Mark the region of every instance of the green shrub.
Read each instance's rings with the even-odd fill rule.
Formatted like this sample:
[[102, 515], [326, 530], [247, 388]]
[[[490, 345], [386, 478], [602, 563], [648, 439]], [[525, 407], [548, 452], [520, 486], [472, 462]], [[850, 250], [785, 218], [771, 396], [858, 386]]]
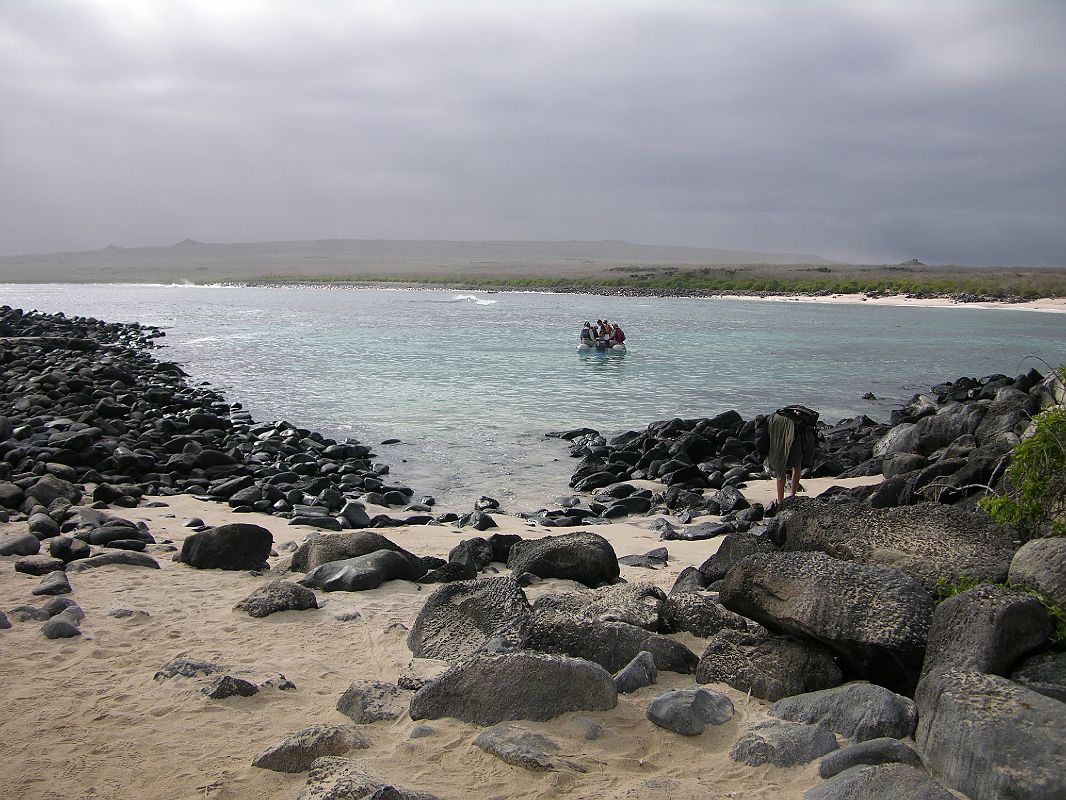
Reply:
[[991, 494], [979, 500], [979, 505], [995, 522], [1015, 525], [1025, 540], [1042, 536], [1066, 534], [1066, 407], [1056, 406], [1045, 411], [1034, 418], [1035, 432], [1013, 448], [1010, 463], [1004, 473], [1004, 491], [1000, 494]]

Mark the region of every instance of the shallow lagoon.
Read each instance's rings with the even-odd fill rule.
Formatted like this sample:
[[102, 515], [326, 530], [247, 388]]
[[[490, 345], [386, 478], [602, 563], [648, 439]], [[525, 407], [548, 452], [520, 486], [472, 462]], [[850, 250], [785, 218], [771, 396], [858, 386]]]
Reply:
[[[753, 300], [601, 297], [593, 295], [322, 288], [255, 288], [124, 285], [0, 285], [0, 302], [17, 307], [158, 325], [168, 332], [158, 356], [182, 363], [195, 380], [207, 380], [263, 420], [282, 418], [336, 437], [352, 436], [373, 444], [395, 437], [402, 443], [375, 448], [397, 479], [424, 493], [465, 503], [490, 492], [516, 510], [537, 507], [564, 493], [573, 465], [562, 442], [544, 439], [544, 432], [588, 425], [610, 434], [674, 416], [709, 416], [734, 407], [747, 417], [793, 402], [805, 402], [829, 421], [863, 412], [878, 420], [932, 383], [962, 375], [1009, 374], [1066, 361], [1066, 318], [1061, 314], [1004, 309], [932, 308]], [[580, 323], [604, 317], [624, 326], [629, 350], [625, 355], [576, 354]], [[871, 391], [878, 401], [860, 399]]]

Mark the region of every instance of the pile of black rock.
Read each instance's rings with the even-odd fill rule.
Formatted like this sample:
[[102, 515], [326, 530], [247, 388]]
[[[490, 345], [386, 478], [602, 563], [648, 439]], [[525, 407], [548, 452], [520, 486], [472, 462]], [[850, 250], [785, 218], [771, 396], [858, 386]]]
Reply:
[[[34, 510], [24, 506], [38, 482], [77, 486], [94, 485], [91, 499], [114, 506], [135, 507], [143, 496], [185, 493], [227, 503], [236, 510], [276, 514], [329, 529], [394, 525], [399, 522], [383, 514], [371, 520], [354, 500], [358, 498], [378, 506], [411, 508], [412, 489], [387, 483], [388, 465], [373, 462], [371, 448], [351, 439], [339, 442], [286, 422], [261, 423], [205, 385], [191, 386], [179, 365], [153, 358], [151, 351], [163, 331], [133, 323], [106, 323], [90, 318], [28, 312], [3, 306], [0, 315], [0, 514]], [[46, 506], [36, 512], [55, 513], [61, 525], [63, 509]], [[411, 510], [428, 511], [433, 500], [427, 498]], [[431, 516], [404, 519], [405, 524], [431, 521]]]
[[[882, 482], [849, 490], [835, 489], [830, 494], [864, 501], [875, 509], [935, 502], [969, 507], [999, 481], [1011, 450], [1036, 413], [1057, 403], [1053, 382], [1034, 369], [1013, 378], [996, 373], [979, 379], [966, 377], [933, 386], [929, 393], [915, 395], [905, 407], [893, 412], [889, 423], [878, 423], [864, 415], [818, 426], [819, 452], [814, 467], [804, 470], [804, 477], [840, 477], [883, 476]], [[699, 515], [723, 515], [722, 521], [679, 532], [663, 519], [664, 538], [707, 538], [741, 530], [776, 511], [748, 503], [741, 490], [747, 480], [770, 478], [755, 445], [755, 430], [762, 417], [746, 420], [734, 410], [708, 418], [655, 421], [642, 431], [628, 431], [608, 439], [589, 427], [547, 434], [570, 441], [570, 455], [581, 460], [569, 483], [578, 492], [594, 492], [590, 503], [531, 516], [544, 526], [563, 527], [607, 521], [631, 514], [670, 513], [686, 524]], [[661, 493], [635, 487], [626, 481], [643, 480], [659, 481], [667, 487]]]

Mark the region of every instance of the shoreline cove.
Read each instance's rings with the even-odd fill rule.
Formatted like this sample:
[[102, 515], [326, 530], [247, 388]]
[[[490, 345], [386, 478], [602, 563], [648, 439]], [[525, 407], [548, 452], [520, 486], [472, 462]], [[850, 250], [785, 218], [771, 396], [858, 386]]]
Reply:
[[[823, 453], [802, 482], [799, 498], [775, 509], [776, 486], [762, 467], [752, 421], [732, 410], [697, 419], [663, 419], [610, 439], [581, 428], [554, 434], [571, 448], [574, 501], [531, 515], [483, 497], [473, 508], [434, 503], [394, 481], [372, 447], [261, 418], [162, 357], [157, 327], [6, 310], [0, 338], [5, 398], [0, 411], [0, 683], [0, 732], [13, 795], [30, 800], [54, 797], [318, 797], [324, 785], [421, 800], [490, 797], [670, 798], [725, 794], [747, 800], [786, 800], [828, 786], [827, 759], [866, 739], [892, 737], [908, 775], [925, 790], [970, 789], [974, 781], [1007, 780], [1017, 795], [1039, 781], [1054, 794], [1064, 779], [1061, 702], [1004, 678], [1015, 704], [992, 702], [970, 674], [935, 669], [929, 683], [917, 683], [936, 622], [931, 584], [941, 574], [1003, 580], [1019, 543], [970, 509], [974, 483], [991, 482], [998, 459], [1028, 422], [1019, 413], [1061, 403], [1062, 386], [1036, 372], [947, 380], [879, 424], [862, 415], [822, 427]], [[967, 740], [921, 726], [954, 701], [966, 713], [968, 698], [985, 710], [976, 728], [1007, 732], [1031, 758], [1020, 764], [1008, 751], [992, 767], [956, 777], [951, 764], [974, 762]], [[349, 744], [324, 746], [284, 772], [252, 764], [292, 735], [327, 738], [316, 726], [344, 726]], [[477, 667], [497, 689], [466, 688], [445, 711], [423, 711], [435, 691]], [[824, 691], [836, 699], [819, 726], [796, 721], [775, 701], [824, 702]], [[255, 617], [248, 601], [300, 590], [316, 601]], [[594, 703], [547, 669], [578, 669], [603, 690]], [[795, 627], [761, 595], [819, 611]], [[486, 738], [519, 736], [520, 750], [486, 748]], [[659, 716], [656, 704], [694, 698], [686, 711]], [[355, 585], [324, 584], [315, 577], [332, 566]], [[639, 658], [648, 675], [631, 686], [620, 677]], [[548, 720], [539, 711], [563, 696], [577, 700]], [[466, 706], [489, 707], [494, 723], [469, 720]], [[802, 733], [814, 741], [782, 745], [775, 737]], [[840, 540], [819, 541], [817, 531], [843, 529]], [[862, 610], [851, 616], [838, 597], [850, 597]], [[38, 590], [66, 581], [58, 597]], [[486, 496], [498, 476], [481, 476]], [[704, 720], [700, 702], [718, 709]]]

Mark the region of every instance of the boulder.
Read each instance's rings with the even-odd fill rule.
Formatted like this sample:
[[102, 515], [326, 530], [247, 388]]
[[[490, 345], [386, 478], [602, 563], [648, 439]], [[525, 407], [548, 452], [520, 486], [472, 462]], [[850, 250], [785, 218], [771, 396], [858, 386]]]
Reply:
[[944, 785], [962, 792], [973, 800], [990, 800], [1007, 797], [1034, 800], [1060, 800], [1066, 792], [1066, 712], [1061, 702], [1029, 690], [1005, 678], [962, 668], [954, 667], [932, 671], [922, 679], [915, 695], [919, 718], [915, 739], [923, 762], [931, 774]]
[[310, 571], [298, 582], [301, 586], [328, 591], [362, 591], [373, 589], [390, 580], [402, 580], [415, 581], [426, 572], [419, 562], [417, 566], [402, 554], [393, 550], [380, 550], [360, 556], [321, 564]]
[[40, 584], [31, 591], [31, 594], [37, 596], [50, 596], [70, 593], [72, 589], [65, 572], [61, 570], [56, 570], [45, 575]]
[[646, 715], [649, 720], [658, 726], [686, 736], [695, 736], [701, 734], [707, 725], [721, 725], [733, 718], [735, 710], [732, 702], [726, 695], [700, 688], [693, 689], [671, 690], [652, 700], [647, 707]]
[[1059, 536], [1032, 540], [1021, 547], [1014, 556], [1009, 569], [1009, 580], [1012, 586], [1032, 588], [1039, 592], [1061, 608], [1066, 608], [1066, 537]]
[[312, 762], [305, 786], [296, 800], [359, 800], [372, 797], [377, 790], [388, 784], [384, 779], [366, 771], [357, 761], [337, 756], [322, 756]]
[[293, 554], [291, 570], [295, 572], [308, 572], [323, 564], [354, 558], [382, 550], [390, 550], [400, 553], [413, 563], [419, 559], [384, 536], [372, 531], [360, 531], [353, 533], [325, 534], [313, 537], [302, 543]]
[[42, 477], [31, 486], [25, 490], [24, 505], [33, 502], [47, 507], [55, 500], [61, 498], [68, 500], [72, 505], [76, 505], [81, 499], [83, 493], [81, 488], [67, 481], [49, 474]]
[[688, 632], [700, 638], [709, 638], [725, 628], [743, 631], [749, 629], [749, 622], [742, 617], [728, 610], [717, 601], [716, 597], [704, 592], [683, 591], [670, 594], [662, 606], [662, 632], [667, 633]]
[[394, 684], [370, 680], [353, 681], [336, 703], [337, 710], [357, 723], [366, 724], [384, 720], [396, 720], [407, 710], [411, 697], [411, 692]]
[[789, 767], [807, 763], [836, 749], [838, 745], [835, 736], [825, 727], [777, 720], [768, 720], [751, 726], [735, 743], [729, 754], [732, 760], [754, 766], [769, 764], [779, 767]]
[[1010, 675], [1010, 679], [1028, 689], [1066, 703], [1066, 652], [1047, 652], [1030, 657], [1021, 663]]
[[67, 609], [49, 618], [41, 627], [41, 632], [47, 639], [71, 638], [82, 635], [79, 627], [80, 617]]
[[724, 606], [773, 630], [816, 639], [835, 652], [857, 676], [908, 695], [917, 682], [934, 604], [931, 595], [912, 578], [896, 570], [835, 559], [825, 554], [796, 552], [752, 555], [735, 565], [723, 580], [720, 597]]
[[610, 674], [596, 664], [580, 659], [520, 651], [499, 655], [480, 655], [456, 665], [419, 690], [410, 702], [411, 719], [433, 719], [450, 716], [477, 725], [493, 725], [504, 720], [523, 719], [546, 721], [567, 712], [581, 710], [601, 711], [613, 709], [617, 702], [617, 694]]
[[259, 687], [250, 681], [230, 675], [223, 675], [214, 680], [212, 684], [202, 690], [203, 694], [212, 699], [224, 699], [236, 696], [247, 697], [255, 695], [259, 691]]
[[725, 536], [717, 551], [702, 563], [699, 568], [708, 583], [712, 583], [723, 578], [731, 567], [746, 556], [756, 553], [772, 552], [777, 550], [776, 546], [767, 536], [761, 536], [751, 532], [733, 532]]
[[1052, 622], [1042, 604], [1031, 596], [1005, 588], [983, 584], [949, 598], [938, 605], [932, 617], [922, 675], [940, 667], [955, 666], [1005, 676], [1023, 656], [1044, 644], [1052, 630]]
[[33, 555], [25, 556], [16, 561], [14, 567], [16, 572], [37, 576], [43, 576], [54, 571], [64, 569], [64, 563], [59, 559], [54, 558], [49, 555], [39, 554]]
[[321, 725], [311, 726], [288, 736], [280, 742], [265, 750], [255, 757], [252, 762], [253, 766], [274, 771], [291, 773], [308, 771], [315, 759], [324, 756], [339, 756], [352, 750], [370, 748], [370, 741], [362, 732], [351, 726]]
[[901, 800], [956, 800], [954, 796], [933, 780], [921, 769], [906, 763], [892, 763], [869, 766], [856, 766], [841, 772], [823, 783], [807, 791], [804, 795], [804, 800]]
[[269, 557], [273, 541], [270, 531], [260, 526], [246, 523], [235, 523], [220, 526], [192, 534], [184, 540], [179, 556], [174, 559], [197, 569], [253, 570], [261, 568]]
[[661, 610], [666, 597], [665, 593], [656, 586], [646, 583], [626, 583], [600, 589], [596, 594], [596, 598], [584, 608], [582, 614], [585, 618], [605, 622], [623, 622], [643, 628], [650, 631], [658, 631], [661, 626]]
[[77, 573], [105, 566], [120, 565], [143, 567], [159, 570], [160, 566], [157, 561], [146, 553], [118, 550], [69, 562], [65, 567], [66, 573]]
[[559, 751], [559, 746], [552, 740], [540, 734], [512, 725], [497, 725], [483, 731], [474, 741], [475, 746], [511, 765], [534, 771], [554, 771], [557, 767], [557, 762], [554, 757]]
[[898, 739], [913, 736], [916, 720], [916, 709], [913, 701], [874, 684], [866, 683], [851, 683], [840, 687], [788, 697], [777, 701], [768, 709], [771, 716], [789, 721], [823, 725], [839, 735], [859, 742], [886, 737]]
[[490, 542], [481, 536], [462, 541], [448, 552], [448, 562], [460, 563], [469, 567], [473, 577], [493, 561], [493, 548]]
[[592, 661], [611, 673], [619, 672], [643, 650], [652, 653], [657, 669], [684, 673], [693, 672], [699, 659], [684, 645], [669, 638], [626, 623], [618, 622], [605, 622], [575, 618], [562, 614], [547, 611], [534, 614], [530, 621], [527, 635], [522, 643], [523, 647], [543, 652], [563, 654]]
[[656, 683], [657, 673], [653, 655], [646, 651], [642, 651], [628, 664], [624, 668], [613, 675], [613, 680], [618, 694], [629, 694], [639, 689]]
[[489, 639], [499, 637], [520, 640], [524, 638], [532, 611], [523, 591], [513, 578], [500, 576], [446, 584], [434, 592], [426, 601], [416, 619], [407, 638], [407, 644], [416, 658], [435, 658], [455, 663], [473, 654]]
[[572, 580], [593, 588], [611, 582], [619, 576], [617, 556], [611, 544], [604, 537], [588, 532], [577, 532], [559, 536], [519, 541], [510, 548], [507, 565], [515, 576], [528, 572], [542, 578], [560, 578]]
[[0, 556], [16, 555], [21, 556], [34, 556], [40, 552], [40, 540], [30, 532], [3, 535], [0, 539]]
[[697, 666], [696, 678], [699, 683], [722, 682], [740, 691], [750, 692], [754, 696], [773, 701], [793, 695], [836, 686], [841, 682], [841, 672], [831, 652], [820, 644], [787, 636], [763, 636], [724, 629], [709, 640]]
[[963, 435], [975, 433], [986, 411], [985, 407], [971, 403], [950, 402], [937, 409], [936, 413], [926, 416], [914, 423], [905, 423], [894, 427], [874, 445], [872, 453], [876, 457], [886, 457], [896, 453], [914, 453], [927, 456], [942, 448], [946, 447]]
[[789, 502], [775, 518], [773, 536], [789, 551], [821, 551], [838, 559], [894, 568], [913, 577], [929, 591], [934, 592], [939, 578], [954, 582], [965, 576], [992, 582], [1004, 582], [1015, 551], [1015, 533], [1011, 527], [993, 524], [984, 514], [937, 503], [927, 503], [897, 508], [871, 508], [855, 502], [826, 503], [810, 498], [798, 498]]
[[261, 618], [280, 611], [314, 609], [318, 608], [316, 595], [313, 591], [290, 581], [278, 579], [258, 588], [236, 605], [235, 609], [245, 611], [250, 617]]
[[[823, 758], [819, 765], [819, 776], [826, 779], [853, 767], [861, 765], [902, 764], [921, 769], [921, 759], [913, 749], [897, 739], [889, 737], [882, 737], [867, 740], [835, 750]], [[855, 799], [860, 800], [861, 796]]]

